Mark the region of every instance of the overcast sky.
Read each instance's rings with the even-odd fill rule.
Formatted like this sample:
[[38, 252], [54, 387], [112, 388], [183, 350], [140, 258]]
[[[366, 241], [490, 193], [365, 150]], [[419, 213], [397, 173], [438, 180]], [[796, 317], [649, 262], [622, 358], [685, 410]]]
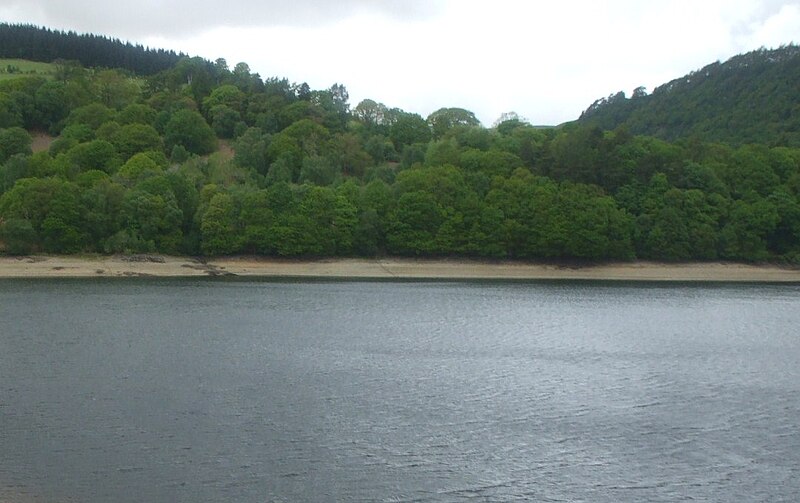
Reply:
[[210, 59], [225, 58], [231, 66], [242, 60], [263, 77], [280, 76], [321, 89], [340, 82], [347, 87], [353, 107], [365, 97], [426, 116], [439, 107], [462, 107], [473, 111], [487, 127], [503, 112], [515, 111], [535, 124], [555, 124], [574, 119], [597, 98], [622, 90], [628, 95], [638, 86], [653, 87], [706, 65], [762, 46], [769, 48], [800, 41], [800, 0], [565, 0], [551, 1], [519, 0], [231, 0], [224, 2], [205, 0], [139, 0], [135, 2], [100, 0], [0, 0], [0, 20], [101, 34], [159, 48], [167, 48]]

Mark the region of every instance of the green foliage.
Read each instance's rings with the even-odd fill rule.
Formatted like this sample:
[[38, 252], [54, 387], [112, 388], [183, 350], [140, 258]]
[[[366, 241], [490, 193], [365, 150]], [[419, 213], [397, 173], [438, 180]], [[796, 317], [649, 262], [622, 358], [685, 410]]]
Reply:
[[234, 147], [235, 152], [234, 157], [235, 162], [241, 167], [262, 174], [266, 174], [268, 168], [267, 155], [267, 145], [269, 138], [258, 128], [248, 128], [237, 140]]
[[[648, 97], [640, 88], [630, 100], [618, 93], [598, 105], [581, 123], [550, 129], [536, 128], [511, 115], [491, 129], [483, 128], [470, 111], [452, 108], [439, 109], [427, 118], [365, 99], [351, 111], [344, 85], [318, 91], [280, 78], [263, 81], [242, 62], [230, 71], [226, 62], [187, 57], [146, 81], [115, 70], [86, 69], [68, 60], [56, 63], [53, 78], [31, 76], [0, 80], [0, 245], [4, 253], [150, 252], [219, 255], [246, 253], [293, 257], [401, 255], [595, 261], [645, 259], [666, 261], [719, 260], [800, 262], [800, 150], [792, 145], [797, 121], [782, 103], [786, 124], [769, 130], [757, 144], [735, 145], [707, 142], [705, 131], [718, 131], [715, 121], [692, 125], [693, 113], [717, 112], [714, 98], [696, 104], [657, 110], [664, 139], [690, 131], [694, 136], [674, 142], [639, 134], [634, 117], [671, 94], [661, 90]], [[796, 50], [766, 54], [780, 60], [762, 66], [760, 53], [745, 60], [767, 74], [786, 79]], [[720, 76], [713, 67], [707, 76], [692, 76], [698, 86], [675, 82], [673, 95], [688, 96]], [[32, 153], [31, 131], [44, 129], [59, 134], [47, 151]], [[725, 80], [741, 93], [749, 85], [730, 76], [748, 67], [740, 64]], [[604, 113], [612, 111], [623, 126], [604, 131]], [[734, 121], [749, 136], [755, 130]], [[218, 149], [217, 137], [232, 138]]]
[[113, 173], [120, 165], [119, 157], [115, 148], [111, 143], [103, 140], [93, 140], [88, 142], [79, 144], [70, 149], [66, 154], [71, 164], [81, 171], [91, 170], [95, 169], [104, 171], [107, 173]]
[[271, 185], [277, 183], [291, 183], [294, 177], [293, 173], [295, 170], [292, 162], [288, 156], [281, 156], [274, 162], [270, 164], [268, 171], [265, 177], [266, 184]]
[[118, 110], [122, 109], [134, 103], [140, 94], [140, 84], [135, 80], [129, 78], [123, 74], [116, 70], [103, 70], [98, 72], [93, 76], [92, 80], [95, 90], [95, 94], [99, 97], [100, 102], [113, 109]]
[[81, 197], [81, 202], [85, 211], [84, 216], [87, 231], [93, 245], [94, 251], [103, 252], [128, 252], [128, 250], [118, 248], [110, 249], [109, 240], [119, 232], [121, 223], [120, 219], [122, 204], [126, 191], [122, 185], [115, 183], [106, 175], [102, 172], [92, 171], [81, 174], [78, 178], [78, 184], [84, 188]]
[[135, 123], [131, 123], [120, 127], [113, 135], [111, 140], [123, 160], [127, 160], [136, 154], [149, 151], [163, 151], [164, 144], [158, 132], [151, 126], [145, 124]]
[[393, 143], [396, 150], [401, 152], [405, 146], [419, 143], [427, 143], [432, 137], [428, 123], [420, 116], [416, 114], [402, 112], [397, 114], [393, 122], [389, 127], [389, 137]]
[[137, 124], [152, 125], [155, 121], [157, 114], [156, 110], [147, 105], [139, 103], [133, 103], [128, 105], [117, 113], [114, 118], [116, 122], [122, 125], [133, 124]]
[[473, 113], [467, 110], [459, 108], [441, 108], [428, 116], [427, 121], [431, 128], [434, 138], [441, 138], [447, 133], [455, 127], [472, 126], [480, 126], [480, 123]]
[[79, 231], [76, 227], [65, 222], [60, 216], [50, 215], [43, 221], [40, 232], [42, 243], [42, 249], [49, 253], [65, 254], [74, 253], [81, 250], [82, 242], [82, 237]]
[[26, 60], [0, 60], [0, 65], [5, 66], [12, 63], [20, 72], [28, 74], [33, 73], [48, 76], [57, 72], [58, 64], [49, 64], [55, 60], [72, 60], [89, 67], [124, 68], [142, 74], [151, 74], [169, 68], [179, 60], [183, 55], [161, 49], [148, 49], [140, 45], [134, 45], [117, 40], [92, 34], [80, 34], [73, 31], [67, 32], [37, 27], [29, 24], [14, 24], [0, 23], [0, 57], [26, 58]]
[[35, 92], [33, 96], [33, 103], [35, 110], [35, 114], [32, 121], [37, 127], [53, 132], [57, 132], [61, 121], [65, 119], [70, 111], [70, 102], [67, 90], [67, 86], [64, 82], [48, 81], [41, 85]]
[[17, 127], [10, 127], [12, 128], [0, 129], [0, 163], [3, 163], [16, 154], [31, 154], [31, 148], [32, 140], [28, 132], [21, 128]]
[[313, 186], [308, 188], [300, 202], [296, 220], [292, 219], [297, 236], [296, 251], [301, 255], [346, 255], [350, 253], [352, 246], [352, 233], [357, 221], [355, 208], [344, 198], [338, 195], [330, 188]]
[[13, 186], [16, 180], [30, 176], [29, 160], [30, 159], [22, 155], [15, 155], [4, 164], [0, 164], [0, 194], [1, 194]]
[[160, 175], [163, 171], [159, 165], [151, 156], [146, 153], [139, 153], [130, 158], [117, 172], [117, 178], [122, 181], [126, 185], [130, 186], [138, 181], [143, 180], [151, 176]]
[[752, 203], [740, 200], [734, 202], [728, 215], [727, 222], [720, 232], [720, 242], [721, 256], [728, 259], [757, 261], [766, 259], [770, 256], [767, 247], [767, 238], [776, 228], [780, 221], [780, 217], [774, 204], [767, 200], [758, 200]]
[[152, 243], [152, 248], [166, 253], [175, 253], [179, 250], [182, 238], [181, 225], [183, 216], [173, 194], [155, 194], [141, 188], [135, 188], [126, 193], [123, 200], [121, 210], [121, 218], [125, 232], [135, 241], [139, 241], [148, 249]]
[[204, 155], [212, 153], [216, 149], [217, 143], [216, 136], [211, 128], [200, 114], [194, 111], [183, 109], [174, 113], [165, 127], [164, 142], [170, 152], [174, 146], [179, 145], [183, 146], [187, 151], [199, 155]]
[[460, 153], [460, 157], [457, 163], [467, 172], [477, 172], [485, 174], [489, 178], [496, 176], [508, 177], [515, 169], [524, 167], [524, 162], [519, 157], [512, 153], [500, 150], [481, 151], [473, 148], [464, 151]]
[[240, 233], [236, 225], [236, 218], [233, 198], [229, 194], [219, 193], [214, 195], [203, 215], [201, 224], [202, 246], [203, 253], [209, 255], [228, 255], [239, 251], [241, 246]]
[[387, 228], [387, 249], [392, 253], [400, 255], [417, 255], [432, 254], [436, 252], [435, 238], [444, 219], [443, 211], [437, 203], [433, 195], [423, 191], [413, 191], [402, 194], [398, 200], [397, 207], [388, 217]]
[[430, 166], [458, 165], [460, 160], [460, 152], [458, 143], [452, 137], [451, 139], [435, 141], [430, 143], [425, 154], [425, 165]]
[[325, 158], [317, 156], [307, 157], [303, 160], [299, 180], [300, 183], [309, 183], [321, 186], [331, 185], [339, 174], [335, 167]]
[[111, 120], [114, 115], [114, 111], [105, 105], [100, 103], [91, 103], [89, 104], [73, 109], [65, 120], [64, 125], [68, 126], [80, 124], [85, 125], [92, 130], [98, 129], [102, 124]]
[[182, 145], [175, 145], [172, 149], [170, 156], [170, 162], [174, 164], [181, 164], [185, 162], [191, 158], [191, 153]]
[[356, 135], [349, 133], [341, 133], [334, 136], [331, 140], [329, 158], [333, 164], [337, 165], [337, 171], [341, 171], [344, 175], [352, 177], [362, 177], [371, 160], [369, 154], [365, 151]]
[[6, 128], [24, 125], [21, 113], [16, 104], [9, 94], [0, 91], [0, 128]]
[[[51, 253], [73, 253], [81, 250], [83, 242], [81, 228], [83, 221], [82, 215], [83, 209], [80, 203], [80, 190], [77, 185], [57, 179], [44, 179], [26, 178], [16, 182], [13, 188], [0, 197], [0, 215], [9, 220], [22, 220], [28, 223], [18, 222], [14, 224], [12, 235], [17, 241], [14, 245], [18, 249], [25, 247], [19, 240], [26, 235], [35, 241], [28, 244], [31, 249], [39, 249]], [[33, 232], [26, 230], [29, 224]]]
[[0, 240], [5, 244], [5, 252], [11, 255], [25, 255], [31, 253], [34, 247], [34, 243], [38, 242], [38, 238], [35, 230], [29, 220], [21, 218], [11, 218], [0, 224]]
[[649, 95], [639, 90], [628, 100], [622, 92], [597, 100], [581, 115], [580, 122], [610, 130], [622, 125], [635, 134], [649, 135], [672, 141], [682, 138], [693, 138], [736, 145], [755, 143], [767, 145], [800, 146], [800, 109], [797, 105], [797, 83], [800, 79], [800, 48], [794, 44], [770, 50], [762, 49], [734, 57], [723, 63], [717, 62], [660, 86]]
[[241, 114], [227, 105], [216, 105], [209, 110], [209, 114], [211, 121], [212, 128], [217, 136], [221, 138], [232, 138], [237, 124], [241, 121]]
[[131, 230], [124, 229], [119, 231], [106, 240], [103, 250], [106, 253], [137, 254], [135, 253], [151, 253], [156, 251], [156, 244], [152, 241], [146, 241], [139, 235]]
[[[77, 123], [75, 124], [70, 124], [62, 129], [60, 135], [56, 140], [54, 144], [60, 140], [75, 140], [77, 143], [90, 141], [96, 137], [95, 131], [88, 124]], [[51, 146], [50, 151], [54, 154], [60, 153], [58, 147]], [[65, 151], [72, 147], [68, 147]]]
[[273, 235], [270, 231], [275, 221], [275, 211], [272, 206], [269, 192], [265, 190], [247, 191], [242, 197], [238, 223], [239, 227], [244, 229], [244, 240], [243, 247], [248, 253], [273, 254], [277, 245], [272, 240]]
[[375, 135], [368, 138], [364, 144], [363, 149], [372, 159], [374, 163], [381, 163], [387, 161], [398, 161], [398, 155], [393, 143], [389, 139], [382, 135]]

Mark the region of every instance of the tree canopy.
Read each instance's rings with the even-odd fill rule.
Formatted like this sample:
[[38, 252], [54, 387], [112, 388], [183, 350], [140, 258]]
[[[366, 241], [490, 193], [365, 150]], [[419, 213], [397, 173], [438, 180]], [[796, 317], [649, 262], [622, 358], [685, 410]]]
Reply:
[[[0, 253], [180, 253], [198, 255], [259, 254], [274, 256], [453, 256], [495, 259], [601, 261], [643, 259], [668, 261], [716, 260], [800, 262], [800, 149], [792, 142], [794, 111], [780, 117], [768, 140], [747, 143], [722, 136], [691, 134], [672, 124], [671, 114], [694, 113], [690, 100], [662, 117], [669, 134], [645, 134], [631, 121], [642, 102], [654, 107], [671, 93], [686, 96], [722, 75], [745, 90], [753, 64], [775, 78], [775, 90], [783, 87], [789, 71], [753, 61], [762, 52], [744, 59], [749, 65], [721, 65], [696, 78], [699, 84], [679, 82], [648, 95], [639, 88], [630, 100], [618, 94], [594, 106], [581, 121], [558, 128], [538, 129], [510, 112], [492, 128], [483, 127], [470, 110], [443, 107], [426, 117], [366, 99], [351, 108], [347, 89], [339, 83], [321, 91], [277, 77], [264, 80], [246, 64], [181, 57], [149, 75], [63, 63], [52, 78], [26, 74], [0, 80]], [[54, 137], [47, 149], [32, 141], [46, 132]], [[794, 66], [794, 47], [775, 54]], [[622, 109], [620, 124], [607, 118]], [[2, 50], [20, 50], [16, 41]]]
[[671, 141], [692, 138], [738, 145], [756, 143], [777, 146], [800, 147], [800, 109], [797, 83], [800, 79], [800, 46], [789, 45], [771, 50], [763, 49], [736, 56], [723, 63], [715, 62], [689, 74], [657, 87], [649, 95], [643, 87], [636, 88], [628, 99], [622, 91], [597, 100], [583, 112], [579, 120], [581, 124], [595, 126], [609, 130], [622, 126], [634, 134], [650, 135]]

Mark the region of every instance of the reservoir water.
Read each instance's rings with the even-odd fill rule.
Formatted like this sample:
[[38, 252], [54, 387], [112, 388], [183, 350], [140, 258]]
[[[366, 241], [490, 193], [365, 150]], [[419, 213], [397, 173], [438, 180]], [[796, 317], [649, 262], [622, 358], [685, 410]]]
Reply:
[[125, 280], [0, 280], [0, 502], [26, 502], [522, 501], [797, 501], [800, 496], [800, 286], [600, 283], [248, 281], [211, 279]]

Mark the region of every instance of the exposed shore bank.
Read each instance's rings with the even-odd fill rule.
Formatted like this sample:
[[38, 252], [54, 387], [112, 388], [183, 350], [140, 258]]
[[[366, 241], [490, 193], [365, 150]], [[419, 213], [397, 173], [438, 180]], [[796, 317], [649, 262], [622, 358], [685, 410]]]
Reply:
[[700, 263], [668, 264], [648, 262], [617, 263], [597, 265], [571, 266], [517, 262], [488, 262], [448, 259], [432, 260], [392, 258], [368, 259], [331, 259], [307, 261], [278, 260], [265, 258], [239, 257], [198, 260], [193, 258], [155, 255], [138, 256], [93, 256], [89, 257], [47, 256], [0, 257], [0, 278], [142, 277], [187, 277], [210, 276], [359, 278], [368, 279], [487, 279], [673, 281], [748, 282], [775, 282], [800, 283], [800, 268], [790, 268], [773, 265], [754, 265], [727, 263]]

